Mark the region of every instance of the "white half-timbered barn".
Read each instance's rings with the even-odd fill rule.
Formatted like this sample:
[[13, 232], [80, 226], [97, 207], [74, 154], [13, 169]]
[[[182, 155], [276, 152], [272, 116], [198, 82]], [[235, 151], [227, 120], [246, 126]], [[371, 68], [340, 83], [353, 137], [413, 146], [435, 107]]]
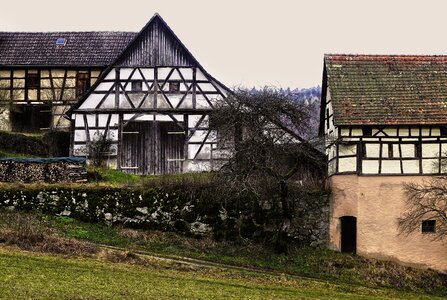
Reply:
[[341, 251], [388, 259], [410, 264], [426, 266], [447, 271], [447, 246], [441, 242], [433, 240], [433, 234], [436, 230], [436, 219], [425, 220], [434, 226], [427, 228], [422, 223], [420, 232], [405, 236], [399, 233], [397, 221], [407, 209], [406, 202], [405, 183], [421, 183], [432, 176], [447, 174], [445, 162], [447, 157], [447, 56], [345, 55], [326, 55], [324, 61], [320, 130], [320, 134], [325, 136], [328, 161], [328, 172], [332, 189], [330, 232], [330, 247]]
[[72, 124], [72, 139], [71, 152], [73, 156], [88, 156], [88, 144], [105, 136], [112, 140], [112, 146], [109, 155], [109, 164], [121, 170], [137, 174], [157, 174], [212, 170], [222, 162], [222, 152], [217, 146], [216, 134], [209, 125], [209, 114], [218, 101], [223, 101], [228, 91], [226, 87], [210, 75], [197, 61], [160, 16], [156, 14], [130, 43], [127, 47], [105, 71], [78, 104], [69, 111]]

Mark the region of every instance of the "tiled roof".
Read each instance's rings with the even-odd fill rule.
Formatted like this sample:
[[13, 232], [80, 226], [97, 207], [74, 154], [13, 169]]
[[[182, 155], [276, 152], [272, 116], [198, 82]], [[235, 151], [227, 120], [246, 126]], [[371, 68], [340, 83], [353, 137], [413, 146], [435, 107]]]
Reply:
[[[105, 66], [110, 64], [124, 49], [135, 36], [137, 33], [129, 32], [0, 32], [0, 66], [24, 65], [35, 66]], [[57, 38], [66, 38], [66, 45], [56, 45]]]
[[447, 56], [412, 56], [390, 55], [325, 55], [325, 64], [327, 75], [327, 84], [330, 94], [334, 111], [334, 119], [335, 125], [388, 124], [447, 124]]

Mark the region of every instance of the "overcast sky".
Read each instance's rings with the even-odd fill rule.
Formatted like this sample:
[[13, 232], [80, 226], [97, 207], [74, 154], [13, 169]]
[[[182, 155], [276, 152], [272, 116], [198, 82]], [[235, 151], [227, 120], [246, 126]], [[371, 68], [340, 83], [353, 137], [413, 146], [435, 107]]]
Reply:
[[0, 13], [0, 31], [139, 31], [155, 12], [159, 13], [193, 54], [210, 73], [228, 86], [242, 85], [247, 87], [270, 85], [281, 87], [302, 88], [321, 85], [322, 62], [324, 53], [399, 54], [447, 54], [447, 1], [437, 0], [414, 1], [388, 0], [363, 1], [359, 0], [316, 0], [310, 1], [288, 0], [224, 0], [220, 1], [204, 0], [129, 0], [122, 1], [102, 0], [47, 0], [19, 1], [2, 1]]

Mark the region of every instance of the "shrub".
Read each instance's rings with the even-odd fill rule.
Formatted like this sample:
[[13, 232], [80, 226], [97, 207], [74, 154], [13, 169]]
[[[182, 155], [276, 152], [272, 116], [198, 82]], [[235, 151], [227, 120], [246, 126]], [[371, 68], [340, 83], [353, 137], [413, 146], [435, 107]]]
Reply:
[[69, 156], [70, 140], [70, 132], [66, 131], [55, 130], [51, 130], [43, 135], [42, 140], [47, 146], [48, 150], [48, 154], [53, 157], [65, 157]]
[[99, 247], [77, 241], [73, 239], [64, 239], [55, 234], [45, 223], [41, 215], [33, 213], [15, 213], [0, 210], [0, 234], [1, 238], [0, 242], [16, 246], [22, 249], [32, 251], [50, 253], [69, 255], [78, 255], [93, 254], [99, 252]]
[[0, 132], [0, 149], [5, 152], [24, 154], [35, 156], [40, 156], [44, 157], [48, 156], [48, 148], [46, 144], [38, 137], [34, 136], [29, 136], [22, 134], [4, 132]]
[[108, 156], [110, 153], [111, 149], [112, 141], [111, 137], [105, 134], [95, 134], [96, 138], [88, 144], [88, 155], [90, 159], [92, 164], [95, 166], [104, 166], [105, 164], [105, 160]]

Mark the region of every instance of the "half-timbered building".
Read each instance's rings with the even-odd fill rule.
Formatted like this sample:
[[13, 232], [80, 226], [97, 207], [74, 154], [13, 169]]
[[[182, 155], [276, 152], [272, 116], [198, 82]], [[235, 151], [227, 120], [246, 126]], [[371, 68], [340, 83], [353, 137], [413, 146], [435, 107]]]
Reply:
[[320, 133], [326, 137], [326, 150], [328, 158], [328, 171], [333, 191], [331, 207], [330, 236], [331, 248], [371, 256], [447, 270], [447, 247], [441, 242], [433, 241], [433, 235], [423, 231], [406, 236], [399, 233], [397, 222], [405, 211], [405, 183], [412, 182], [421, 183], [425, 178], [446, 173], [444, 163], [447, 153], [447, 56], [378, 56], [356, 55], [326, 55], [324, 59], [323, 86], [320, 125]]
[[159, 15], [155, 15], [132, 40], [123, 51], [102, 74], [86, 95], [70, 111], [73, 137], [71, 150], [73, 156], [87, 156], [89, 144], [106, 137], [113, 142], [109, 154], [109, 164], [121, 170], [138, 174], [156, 174], [211, 170], [221, 161], [222, 151], [218, 147], [216, 134], [210, 126], [209, 115], [216, 102], [224, 99], [228, 89], [208, 73], [193, 56]]
[[102, 72], [123, 50], [137, 34], [132, 32], [0, 32], [0, 130], [4, 130], [20, 132], [33, 132], [51, 129], [69, 129], [71, 123], [63, 116], [95, 82]]

